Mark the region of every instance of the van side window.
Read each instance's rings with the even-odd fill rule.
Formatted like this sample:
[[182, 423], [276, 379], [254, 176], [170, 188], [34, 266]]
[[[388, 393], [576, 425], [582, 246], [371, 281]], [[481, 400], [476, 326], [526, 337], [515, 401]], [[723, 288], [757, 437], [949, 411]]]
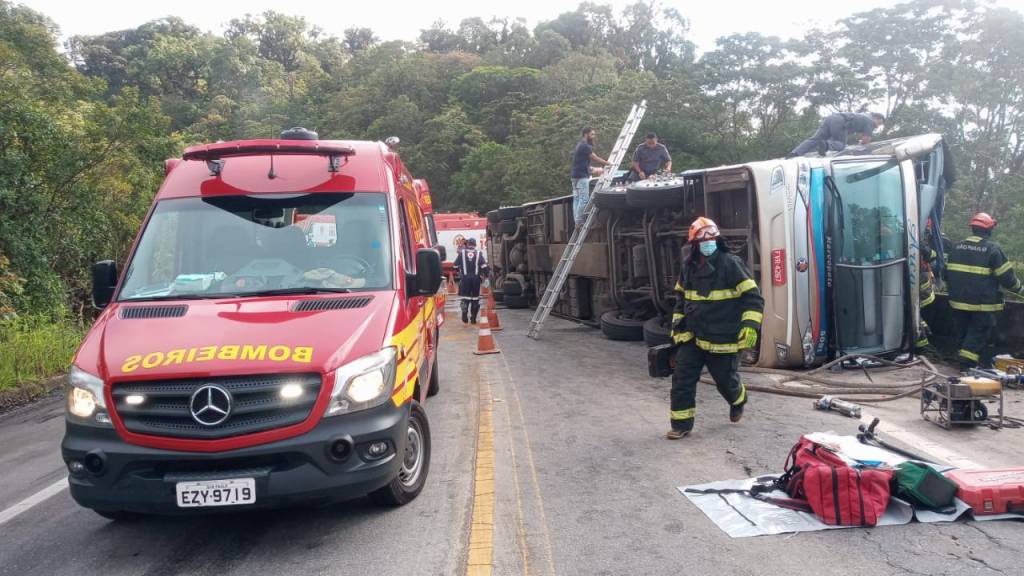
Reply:
[[415, 270], [413, 268], [412, 242], [410, 234], [407, 200], [402, 199], [399, 204], [400, 240], [402, 249], [405, 271], [411, 273]]

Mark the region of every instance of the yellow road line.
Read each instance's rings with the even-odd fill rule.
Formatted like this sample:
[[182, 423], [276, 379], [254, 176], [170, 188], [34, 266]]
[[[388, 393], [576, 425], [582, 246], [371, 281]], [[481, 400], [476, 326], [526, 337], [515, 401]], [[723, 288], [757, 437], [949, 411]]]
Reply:
[[531, 475], [532, 484], [536, 494], [539, 513], [548, 566], [548, 574], [553, 576], [557, 574], [554, 563], [553, 548], [551, 541], [549, 527], [546, 517], [544, 502], [526, 423], [521, 400], [505, 355], [501, 355], [504, 370], [509, 388], [516, 402], [519, 419], [522, 429], [527, 462]]
[[488, 378], [478, 378], [479, 398], [479, 412], [474, 495], [466, 575], [471, 576], [491, 576], [493, 565], [494, 506], [495, 498], [493, 428], [493, 411], [491, 387]]

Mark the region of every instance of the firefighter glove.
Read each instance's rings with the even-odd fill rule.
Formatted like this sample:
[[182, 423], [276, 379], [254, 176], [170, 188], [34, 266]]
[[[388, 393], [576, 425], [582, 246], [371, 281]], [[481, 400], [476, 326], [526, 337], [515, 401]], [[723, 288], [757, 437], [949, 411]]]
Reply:
[[750, 327], [742, 327], [739, 333], [738, 342], [740, 350], [741, 349], [755, 348], [757, 341], [757, 331]]

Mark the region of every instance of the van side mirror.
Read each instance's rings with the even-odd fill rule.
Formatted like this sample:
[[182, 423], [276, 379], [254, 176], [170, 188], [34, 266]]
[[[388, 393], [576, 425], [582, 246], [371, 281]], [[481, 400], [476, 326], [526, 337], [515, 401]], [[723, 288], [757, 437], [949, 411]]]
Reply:
[[446, 248], [443, 244], [439, 244], [433, 247], [439, 254], [442, 261], [447, 260], [447, 255]]
[[434, 249], [419, 249], [416, 254], [416, 274], [410, 278], [411, 282], [409, 293], [413, 296], [430, 296], [436, 294], [440, 288], [442, 281], [442, 269], [440, 253]]
[[98, 309], [103, 309], [110, 303], [117, 283], [118, 278], [117, 265], [113, 260], [105, 260], [94, 263], [92, 267], [92, 295], [93, 305]]

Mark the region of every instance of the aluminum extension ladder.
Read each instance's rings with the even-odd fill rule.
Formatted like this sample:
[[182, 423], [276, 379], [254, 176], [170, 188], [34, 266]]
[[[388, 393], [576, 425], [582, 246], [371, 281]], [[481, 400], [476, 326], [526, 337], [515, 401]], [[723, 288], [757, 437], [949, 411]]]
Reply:
[[623, 160], [646, 111], [647, 104], [645, 99], [638, 105], [633, 105], [609, 157], [610, 166], [603, 172], [596, 185], [584, 210], [584, 220], [580, 225], [576, 226], [548, 284], [531, 321], [528, 336], [534, 339], [538, 338], [543, 325], [555, 304], [582, 246], [592, 227], [598, 211], [593, 200], [594, 195], [610, 186], [614, 178], [616, 170]]

